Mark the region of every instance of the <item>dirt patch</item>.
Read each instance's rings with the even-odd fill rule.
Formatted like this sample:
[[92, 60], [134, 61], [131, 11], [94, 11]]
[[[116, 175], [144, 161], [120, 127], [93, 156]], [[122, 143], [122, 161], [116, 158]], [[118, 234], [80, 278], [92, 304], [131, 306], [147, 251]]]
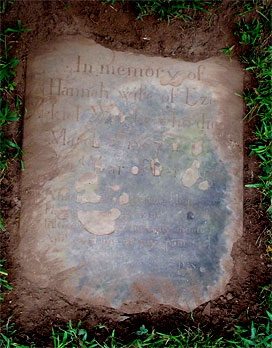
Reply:
[[[257, 305], [260, 288], [269, 281], [269, 277], [264, 245], [259, 243], [259, 238], [267, 223], [260, 198], [253, 189], [244, 189], [244, 234], [234, 246], [232, 254], [235, 264], [233, 276], [227, 287], [227, 292], [214, 301], [205, 304], [195, 309], [193, 319], [188, 313], [166, 306], [158, 306], [145, 312], [132, 315], [128, 313], [99, 306], [89, 306], [85, 303], [66, 298], [57, 291], [49, 291], [41, 286], [36, 286], [20, 276], [20, 269], [13, 257], [13, 251], [18, 245], [18, 229], [20, 209], [20, 166], [13, 162], [7, 176], [2, 183], [2, 215], [5, 220], [7, 231], [2, 233], [2, 256], [8, 260], [7, 268], [14, 290], [6, 295], [2, 310], [3, 324], [9, 319], [16, 324], [17, 332], [28, 341], [34, 340], [38, 346], [46, 346], [50, 340], [52, 326], [65, 326], [70, 318], [73, 322], [82, 321], [82, 326], [86, 328], [99, 339], [105, 338], [114, 327], [117, 335], [125, 340], [129, 340], [135, 331], [143, 324], [149, 329], [155, 328], [159, 331], [168, 332], [184, 325], [196, 326], [200, 325], [208, 331], [212, 326], [219, 335], [227, 336], [233, 329], [235, 324], [250, 324], [251, 319], [259, 317], [262, 313], [262, 308]], [[42, 42], [48, 42], [51, 38], [61, 35], [82, 35], [112, 49], [159, 56], [172, 57], [195, 62], [214, 56], [221, 55], [220, 48], [238, 45], [232, 31], [235, 27], [235, 12], [232, 1], [224, 1], [208, 13], [197, 13], [192, 21], [185, 23], [179, 20], [173, 20], [169, 26], [166, 22], [159, 22], [155, 17], [147, 17], [142, 21], [136, 21], [132, 3], [108, 5], [104, 6], [99, 2], [85, 2], [71, 1], [67, 9], [65, 1], [33, 1], [15, 2], [3, 20], [2, 28], [17, 27], [17, 19], [21, 19], [23, 27], [33, 29], [28, 33], [23, 33], [20, 41], [13, 45], [21, 62], [17, 72], [17, 91], [23, 98], [25, 87], [25, 77], [28, 52]], [[244, 183], [252, 183], [256, 181], [259, 169], [255, 159], [249, 156], [248, 146], [253, 140], [254, 121], [247, 120], [244, 124]], [[23, 122], [13, 125], [9, 132], [21, 144]], [[251, 87], [254, 83], [249, 75], [245, 75], [244, 86]], [[97, 324], [103, 324], [107, 329], [96, 328]]]

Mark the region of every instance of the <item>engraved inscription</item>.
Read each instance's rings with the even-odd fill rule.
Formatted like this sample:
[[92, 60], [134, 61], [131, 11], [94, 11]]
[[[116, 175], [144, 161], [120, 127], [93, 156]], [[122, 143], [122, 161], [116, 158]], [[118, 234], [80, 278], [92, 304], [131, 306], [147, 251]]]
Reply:
[[[28, 62], [27, 95], [26, 99], [28, 114], [25, 121], [24, 148], [27, 155], [22, 183], [23, 200], [20, 250], [24, 264], [34, 271], [27, 276], [50, 287], [50, 279], [59, 279], [58, 289], [65, 294], [92, 303], [99, 299], [100, 303], [117, 308], [128, 302], [139, 303], [152, 294], [153, 302], [171, 305], [189, 311], [223, 292], [232, 271], [231, 247], [241, 230], [241, 213], [240, 196], [242, 184], [241, 125], [239, 117], [242, 110], [241, 100], [237, 96], [242, 80], [240, 70], [235, 62], [209, 60], [198, 63], [191, 63], [165, 58], [154, 58], [112, 51], [85, 38], [56, 39], [48, 52], [45, 47], [39, 49]], [[232, 74], [232, 79], [224, 80], [225, 74]]]

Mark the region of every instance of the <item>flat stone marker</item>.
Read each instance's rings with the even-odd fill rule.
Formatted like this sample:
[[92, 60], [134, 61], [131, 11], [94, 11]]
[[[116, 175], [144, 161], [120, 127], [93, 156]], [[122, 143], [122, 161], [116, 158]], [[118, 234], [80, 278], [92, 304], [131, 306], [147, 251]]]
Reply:
[[243, 190], [242, 131], [243, 104], [241, 99], [234, 94], [242, 91], [242, 73], [238, 63], [224, 58], [213, 58], [194, 64], [170, 58], [149, 57], [107, 49], [88, 39], [73, 36], [60, 38], [35, 50], [28, 61], [26, 102], [27, 114], [25, 118], [23, 147], [27, 155], [22, 180], [22, 209], [18, 253], [23, 275], [40, 287], [55, 289], [70, 297], [82, 299], [90, 304], [106, 305], [133, 313], [158, 303], [170, 305], [189, 311], [223, 293], [232, 273], [233, 262], [231, 256], [232, 245], [242, 233], [242, 194]]

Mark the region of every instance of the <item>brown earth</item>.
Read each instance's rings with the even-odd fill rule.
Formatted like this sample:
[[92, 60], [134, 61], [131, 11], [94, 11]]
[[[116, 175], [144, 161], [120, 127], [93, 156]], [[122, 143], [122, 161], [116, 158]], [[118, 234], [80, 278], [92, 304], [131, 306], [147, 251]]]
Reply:
[[[1, 233], [2, 242], [1, 257], [9, 260], [5, 265], [9, 274], [9, 280], [14, 289], [5, 295], [5, 300], [2, 306], [2, 325], [8, 321], [15, 323], [18, 335], [27, 343], [34, 341], [41, 348], [49, 345], [51, 333], [51, 327], [66, 326], [70, 318], [75, 323], [81, 320], [84, 327], [101, 340], [107, 336], [112, 329], [116, 329], [116, 335], [125, 341], [132, 339], [135, 332], [143, 323], [147, 328], [169, 333], [178, 327], [182, 329], [186, 325], [193, 328], [199, 325], [206, 331], [212, 328], [217, 336], [228, 337], [237, 324], [249, 325], [252, 319], [259, 320], [264, 311], [258, 298], [261, 287], [269, 282], [268, 261], [262, 236], [264, 230], [268, 223], [262, 204], [261, 198], [254, 189], [244, 189], [244, 235], [234, 246], [232, 254], [235, 264], [233, 276], [224, 295], [211, 302], [199, 306], [194, 312], [193, 318], [188, 313], [166, 306], [159, 306], [149, 311], [132, 315], [104, 307], [87, 305], [65, 297], [59, 293], [36, 287], [20, 276], [20, 269], [13, 257], [13, 251], [18, 245], [18, 227], [20, 212], [20, 169], [18, 163], [12, 162], [6, 177], [2, 182], [2, 213], [7, 231]], [[65, 34], [73, 35], [80, 34], [112, 49], [160, 56], [177, 58], [194, 62], [223, 54], [220, 49], [234, 45], [239, 46], [237, 39], [233, 34], [239, 5], [232, 1], [224, 1], [206, 13], [195, 13], [192, 21], [185, 23], [178, 19], [174, 19], [169, 26], [166, 21], [161, 22], [155, 17], [145, 17], [144, 21], [136, 20], [133, 2], [122, 4], [117, 3], [104, 5], [99, 2], [89, 1], [69, 1], [69, 9], [64, 1], [36, 1], [27, 0], [15, 2], [8, 11], [2, 21], [2, 28], [17, 27], [17, 20], [21, 19], [23, 27], [33, 29], [27, 33], [23, 33], [17, 42], [15, 36], [11, 37], [13, 51], [17, 50], [20, 61], [16, 76], [18, 94], [24, 97], [26, 67], [28, 52], [41, 42], [47, 42], [53, 37]], [[248, 145], [254, 141], [254, 120], [247, 119], [244, 123], [244, 183], [256, 182], [259, 169], [255, 158], [249, 156]], [[7, 133], [21, 144], [23, 122], [13, 124]], [[254, 87], [254, 82], [249, 74], [245, 74], [244, 81], [245, 88]], [[101, 329], [97, 327], [98, 323], [105, 326]]]

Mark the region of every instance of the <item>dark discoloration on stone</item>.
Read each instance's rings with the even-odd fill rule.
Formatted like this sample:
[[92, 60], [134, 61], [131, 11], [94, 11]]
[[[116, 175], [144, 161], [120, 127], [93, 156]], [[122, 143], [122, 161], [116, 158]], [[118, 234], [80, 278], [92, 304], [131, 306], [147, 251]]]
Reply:
[[85, 39], [71, 37], [56, 41], [34, 53], [28, 64], [27, 91], [28, 117], [25, 122], [24, 150], [28, 153], [22, 185], [21, 243], [18, 249], [26, 276], [46, 287], [58, 288], [64, 293], [93, 303], [125, 308], [127, 312], [139, 311], [155, 303], [169, 304], [189, 311], [222, 293], [232, 273], [231, 247], [242, 231], [242, 101], [233, 94], [240, 92], [242, 75], [238, 64], [215, 58], [195, 64], [162, 58], [151, 58], [112, 51]]

